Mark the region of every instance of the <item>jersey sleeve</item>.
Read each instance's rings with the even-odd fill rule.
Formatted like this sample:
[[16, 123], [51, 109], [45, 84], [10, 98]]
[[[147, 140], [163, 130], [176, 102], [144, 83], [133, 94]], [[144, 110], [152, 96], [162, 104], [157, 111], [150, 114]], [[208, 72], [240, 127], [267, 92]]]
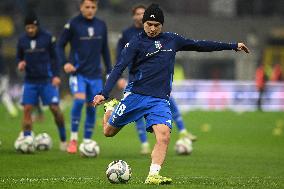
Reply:
[[68, 60], [67, 59], [65, 53], [65, 47], [67, 43], [71, 41], [72, 37], [72, 33], [71, 22], [68, 22], [68, 23], [64, 25], [64, 29], [59, 39], [57, 47], [57, 51], [59, 60], [59, 63], [63, 65], [67, 63], [68, 62], [70, 61]]
[[108, 75], [111, 71], [112, 70], [112, 66], [111, 61], [109, 48], [108, 43], [108, 38], [107, 27], [104, 23], [105, 26], [104, 27], [105, 29], [103, 37], [102, 55], [106, 69], [106, 72]]
[[50, 49], [51, 63], [51, 69], [53, 76], [59, 76], [60, 72], [60, 62], [59, 64], [56, 48], [56, 38], [55, 36], [51, 36], [50, 43], [50, 47], [49, 51]]
[[228, 50], [236, 50], [237, 48], [237, 43], [226, 43], [213, 41], [201, 40], [197, 40], [187, 39], [177, 34], [173, 34], [176, 46], [176, 51], [188, 51], [207, 52], [217, 51]]
[[119, 79], [123, 72], [129, 64], [131, 64], [136, 56], [137, 56], [138, 50], [138, 45], [136, 40], [131, 40], [130, 42], [126, 44], [124, 49], [123, 49], [121, 53], [121, 57], [119, 61], [117, 62], [112, 71], [106, 82], [105, 86], [101, 94], [107, 99], [109, 96], [109, 94], [113, 88], [116, 84], [117, 80]]
[[17, 44], [16, 59], [17, 65], [20, 61], [24, 60], [24, 51], [22, 47], [21, 46], [21, 39], [19, 39]]

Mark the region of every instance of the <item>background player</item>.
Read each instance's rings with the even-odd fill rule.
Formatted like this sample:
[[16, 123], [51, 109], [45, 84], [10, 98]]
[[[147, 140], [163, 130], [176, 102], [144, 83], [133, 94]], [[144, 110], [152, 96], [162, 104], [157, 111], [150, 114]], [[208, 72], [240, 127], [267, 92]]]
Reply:
[[[70, 79], [70, 87], [74, 98], [73, 105], [71, 112], [71, 139], [67, 151], [70, 153], [77, 153], [78, 130], [80, 122], [82, 107], [86, 101], [86, 115], [84, 137], [84, 142], [87, 142], [91, 139], [95, 122], [96, 110], [92, 105], [92, 98], [101, 91], [103, 83], [101, 69], [101, 55], [103, 57], [106, 69], [106, 73], [110, 73], [112, 68], [111, 66], [110, 55], [108, 46], [107, 29], [106, 24], [101, 20], [95, 17], [98, 6], [97, 0], [82, 0], [80, 4], [80, 14], [69, 21], [66, 25], [59, 41], [58, 48], [61, 63], [64, 64], [64, 69], [66, 73], [71, 74]], [[65, 47], [67, 43], [70, 43], [71, 47], [70, 55], [68, 59], [65, 56]]]
[[59, 107], [59, 86], [61, 82], [59, 76], [60, 68], [57, 58], [55, 47], [56, 39], [50, 34], [43, 29], [39, 27], [39, 21], [36, 15], [32, 12], [27, 15], [25, 19], [25, 33], [19, 38], [17, 48], [17, 53], [18, 71], [25, 71], [25, 79], [23, 89], [23, 94], [22, 101], [24, 113], [23, 123], [23, 136], [30, 136], [32, 128], [32, 117], [31, 115], [33, 107], [39, 104], [39, 97], [44, 105], [48, 105], [54, 117], [59, 133], [61, 143], [60, 144], [60, 149], [65, 151], [67, 146], [66, 141], [66, 135], [63, 115]]
[[140, 118], [145, 117], [147, 123], [146, 127], [148, 132], [154, 132], [156, 139], [156, 143], [152, 152], [152, 162], [149, 174], [145, 182], [147, 184], [168, 184], [172, 182], [172, 179], [160, 176], [159, 172], [165, 159], [167, 148], [170, 140], [171, 124], [171, 113], [168, 100], [171, 90], [176, 51], [195, 51], [206, 52], [226, 50], [244, 51], [248, 53], [248, 48], [242, 43], [224, 43], [209, 41], [202, 41], [187, 39], [173, 33], [162, 33], [162, 26], [164, 22], [164, 18], [162, 10], [156, 5], [152, 5], [147, 8], [143, 16], [144, 32], [134, 38], [127, 44], [122, 52], [121, 59], [115, 66], [106, 83], [104, 89], [101, 94], [94, 97], [94, 105], [98, 105], [104, 102], [108, 97], [110, 92], [116, 83], [125, 68], [128, 66], [130, 67], [129, 76], [128, 92], [114, 110], [114, 101], [105, 104], [106, 110], [105, 116], [103, 122], [105, 136], [110, 137], [115, 136], [123, 126]]
[[[138, 5], [134, 7], [133, 6], [132, 13], [133, 25], [127, 28], [122, 32], [122, 36], [118, 42], [117, 47], [116, 58], [117, 62], [119, 62], [120, 54], [124, 47], [131, 39], [133, 37], [144, 31], [143, 29], [143, 25], [142, 21], [143, 17], [146, 7], [143, 5]], [[194, 141], [198, 138], [197, 137], [188, 132], [185, 127], [184, 124], [181, 114], [175, 101], [171, 96], [169, 100], [170, 102], [170, 107], [172, 114], [173, 119], [177, 127], [180, 134], [180, 138], [184, 137], [188, 137], [190, 140]], [[145, 128], [145, 123], [143, 117], [135, 122], [136, 124], [136, 128], [139, 135], [140, 142], [142, 143], [141, 146], [141, 154], [146, 154], [150, 153], [150, 149]], [[127, 83], [126, 79], [122, 78], [118, 81], [118, 86], [120, 89], [124, 89], [126, 87]]]

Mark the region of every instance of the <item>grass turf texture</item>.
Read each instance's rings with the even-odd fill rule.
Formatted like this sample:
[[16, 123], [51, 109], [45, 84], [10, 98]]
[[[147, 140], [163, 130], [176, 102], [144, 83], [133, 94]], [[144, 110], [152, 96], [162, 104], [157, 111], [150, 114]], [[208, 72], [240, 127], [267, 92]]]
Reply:
[[[169, 186], [161, 186], [161, 188], [260, 188], [284, 188], [284, 139], [283, 132], [284, 128], [283, 121], [284, 113], [272, 113], [252, 112], [240, 114], [232, 112], [202, 112], [196, 111], [184, 114], [184, 119], [187, 126], [194, 134], [198, 135], [198, 140], [194, 145], [194, 150], [191, 156], [177, 156], [173, 150], [174, 144], [179, 135], [174, 127], [167, 157], [165, 164], [162, 169], [161, 174], [173, 178], [173, 184]], [[2, 143], [0, 150], [0, 188], [84, 188], [157, 188], [157, 186], [147, 186], [143, 184], [149, 169], [150, 157], [139, 155], [140, 145], [135, 129], [133, 125], [125, 127], [115, 138], [105, 138], [102, 134], [101, 122], [102, 109], [99, 110], [98, 124], [93, 138], [97, 141], [101, 148], [101, 153], [99, 157], [94, 159], [83, 158], [78, 155], [69, 155], [58, 150], [58, 134], [51, 115], [47, 110], [44, 123], [34, 123], [34, 132], [39, 133], [46, 131], [50, 134], [54, 142], [53, 150], [46, 152], [37, 152], [31, 155], [27, 155], [16, 153], [13, 146], [14, 141], [17, 137], [20, 130], [21, 116], [15, 120], [8, 116], [4, 108], [0, 105], [0, 139]], [[128, 162], [132, 168], [133, 174], [129, 183], [115, 185], [108, 182], [105, 175], [106, 166], [112, 161], [118, 159], [122, 159]], [[69, 109], [64, 111], [69, 135]], [[154, 141], [153, 134], [148, 134], [152, 146]], [[82, 134], [83, 127], [81, 123], [80, 130]]]

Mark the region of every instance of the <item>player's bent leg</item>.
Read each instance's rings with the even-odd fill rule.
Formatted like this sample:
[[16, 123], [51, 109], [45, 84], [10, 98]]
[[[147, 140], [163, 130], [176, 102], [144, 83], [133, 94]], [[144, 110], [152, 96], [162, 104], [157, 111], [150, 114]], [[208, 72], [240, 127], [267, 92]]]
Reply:
[[170, 141], [170, 128], [166, 125], [162, 124], [158, 124], [153, 126], [152, 126], [156, 139], [156, 143], [153, 150], [151, 155], [152, 159], [152, 163], [150, 167], [150, 171], [148, 176], [145, 181], [145, 184], [151, 184], [158, 185], [169, 184], [173, 181], [172, 180], [171, 178], [164, 177], [159, 175], [159, 172], [161, 168], [161, 166], [164, 162], [166, 155], [168, 147], [168, 145]]
[[33, 105], [24, 105], [23, 108], [24, 113], [22, 125], [24, 136], [29, 136], [31, 135], [32, 127], [32, 115], [31, 117], [32, 113]]
[[116, 135], [121, 129], [122, 128], [117, 128], [113, 126], [111, 126], [108, 122], [106, 126], [104, 126], [104, 135], [107, 137], [112, 137]]
[[63, 151], [66, 151], [67, 147], [66, 138], [66, 133], [64, 117], [60, 109], [59, 105], [55, 104], [51, 104], [53, 105], [50, 105], [50, 109], [54, 117], [55, 122], [57, 126], [61, 143], [60, 144], [59, 148]]
[[108, 137], [112, 137], [116, 135], [120, 130], [122, 128], [117, 128], [109, 124], [108, 121], [110, 117], [111, 116], [113, 111], [111, 110], [109, 110], [105, 112], [103, 120], [103, 131], [105, 136]]

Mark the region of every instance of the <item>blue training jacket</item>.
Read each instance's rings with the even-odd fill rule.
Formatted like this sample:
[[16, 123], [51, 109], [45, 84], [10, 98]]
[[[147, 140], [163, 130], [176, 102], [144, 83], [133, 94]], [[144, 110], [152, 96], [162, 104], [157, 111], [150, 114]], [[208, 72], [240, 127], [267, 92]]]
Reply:
[[126, 89], [127, 91], [139, 94], [151, 96], [165, 99], [169, 98], [172, 86], [175, 58], [176, 52], [181, 51], [191, 51], [206, 52], [226, 50], [233, 50], [237, 49], [237, 43], [226, 43], [201, 40], [202, 41], [197, 40], [187, 39], [177, 34], [168, 32], [162, 33], [153, 38], [147, 36], [147, 34], [143, 31], [142, 33], [132, 38], [130, 42], [126, 44], [121, 54], [121, 58], [116, 64], [110, 75], [102, 92], [102, 95], [106, 98], [108, 98], [110, 92], [116, 83], [125, 68], [129, 66], [129, 83]]
[[[58, 45], [58, 52], [61, 64], [65, 64], [68, 62], [72, 63], [76, 67], [77, 71], [73, 74], [80, 74], [88, 78], [93, 79], [102, 77], [101, 64], [101, 56], [103, 57], [106, 69], [107, 74], [109, 74], [112, 68], [111, 63], [110, 54], [108, 45], [107, 28], [105, 22], [97, 18], [93, 18], [91, 21], [85, 18], [80, 14], [72, 19], [64, 26], [64, 30], [59, 40]], [[70, 43], [71, 47], [69, 58], [66, 58], [65, 53], [65, 47], [68, 42]]]
[[60, 66], [57, 60], [56, 50], [55, 45], [56, 47], [56, 39], [51, 34], [44, 30], [39, 28], [39, 29], [35, 37], [31, 38], [26, 33], [21, 36], [18, 41], [17, 48], [17, 53], [16, 55], [17, 63], [24, 60], [26, 61], [25, 74], [25, 82], [34, 83], [44, 83], [49, 82], [51, 78], [55, 76], [59, 76]]

